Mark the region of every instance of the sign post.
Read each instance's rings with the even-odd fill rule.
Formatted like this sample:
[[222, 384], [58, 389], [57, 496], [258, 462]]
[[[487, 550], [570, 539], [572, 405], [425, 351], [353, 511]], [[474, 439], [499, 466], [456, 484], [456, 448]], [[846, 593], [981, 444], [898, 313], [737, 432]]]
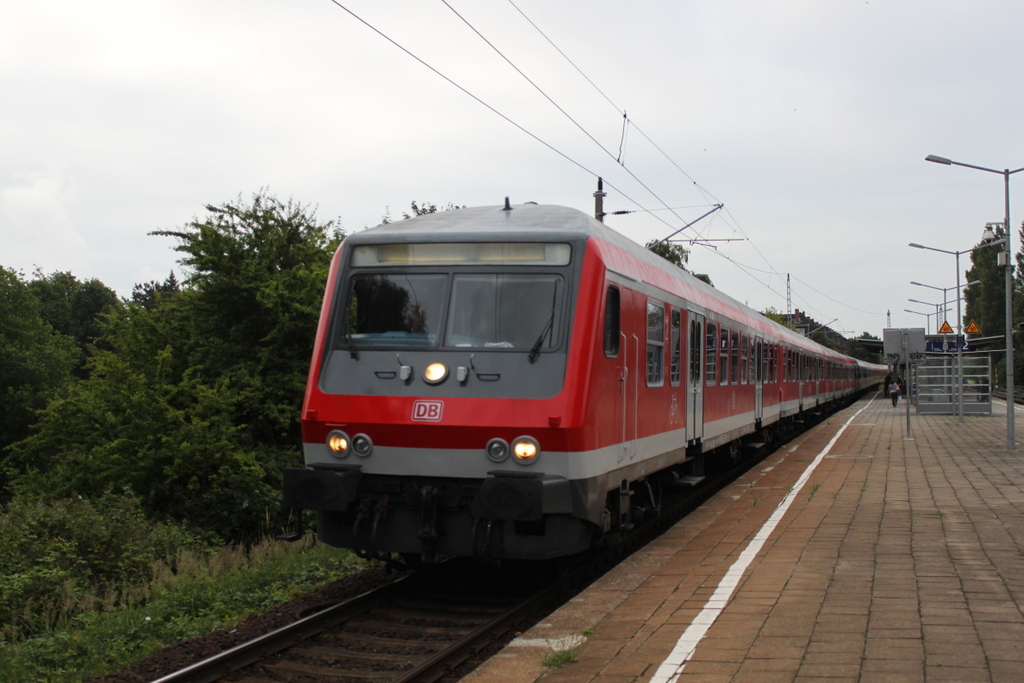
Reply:
[[883, 330], [883, 349], [887, 364], [894, 365], [896, 369], [894, 376], [894, 381], [898, 381], [898, 368], [901, 363], [905, 368], [905, 383], [908, 389], [906, 400], [906, 412], [907, 440], [913, 440], [912, 427], [910, 416], [910, 398], [915, 392], [912, 381], [911, 364], [925, 358], [926, 347], [925, 328], [892, 328]]

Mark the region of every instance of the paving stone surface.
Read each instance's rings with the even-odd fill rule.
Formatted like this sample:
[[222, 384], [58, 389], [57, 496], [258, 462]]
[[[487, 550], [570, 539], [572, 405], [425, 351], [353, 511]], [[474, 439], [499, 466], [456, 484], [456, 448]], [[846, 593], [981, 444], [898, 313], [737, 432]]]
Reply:
[[[829, 418], [758, 465], [698, 510], [509, 646], [464, 681], [568, 683], [658, 681], [659, 668], [673, 652], [681, 635], [699, 615], [733, 564], [838, 430], [862, 408], [813, 471], [739, 580], [734, 591], [683, 666], [678, 681], [786, 682], [839, 681], [932, 682], [945, 681], [1024, 682], [1024, 446], [1007, 451], [1004, 404], [997, 403], [992, 416], [911, 416], [912, 439], [907, 438], [906, 410], [876, 398], [863, 400]], [[552, 650], [541, 643], [583, 634], [576, 662], [556, 669], [541, 664]]]

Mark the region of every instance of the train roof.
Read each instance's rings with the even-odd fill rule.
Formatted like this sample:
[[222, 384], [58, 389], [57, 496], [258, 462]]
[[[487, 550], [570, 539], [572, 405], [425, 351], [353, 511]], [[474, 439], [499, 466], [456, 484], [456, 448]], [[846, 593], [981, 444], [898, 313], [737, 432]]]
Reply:
[[669, 276], [652, 285], [671, 291], [667, 285], [668, 279], [685, 282], [687, 288], [705, 302], [723, 304], [741, 314], [745, 322], [772, 332], [792, 345], [830, 357], [850, 361], [850, 357], [823, 346], [771, 320], [725, 293], [711, 286], [579, 210], [556, 205], [514, 204], [509, 207], [495, 206], [456, 209], [427, 214], [385, 224], [352, 234], [344, 240], [349, 246], [364, 243], [402, 243], [411, 239], [425, 242], [460, 241], [524, 241], [524, 236], [546, 242], [594, 237], [613, 246], [642, 261], [647, 268]]

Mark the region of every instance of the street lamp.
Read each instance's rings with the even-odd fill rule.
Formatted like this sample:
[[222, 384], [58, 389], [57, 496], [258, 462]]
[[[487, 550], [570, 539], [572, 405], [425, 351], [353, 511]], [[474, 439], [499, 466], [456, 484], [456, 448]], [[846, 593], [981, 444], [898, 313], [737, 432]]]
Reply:
[[946, 312], [945, 307], [945, 303], [942, 304], [909, 298], [908, 299], [909, 302], [917, 303], [929, 306], [934, 306], [935, 309], [934, 314], [936, 317], [936, 334], [940, 333], [939, 332], [940, 325], [938, 321], [940, 315], [945, 316]]
[[[959, 292], [956, 300], [957, 306], [957, 374], [956, 378], [957, 388], [959, 422], [963, 423], [963, 386], [962, 345], [959, 340], [962, 335], [962, 318], [960, 306], [961, 297]], [[986, 241], [970, 249], [958, 251], [945, 250], [910, 242], [910, 247], [954, 255], [956, 260], [956, 285], [955, 289], [959, 290], [962, 286], [959, 284], [960, 274], [959, 259], [961, 254], [970, 253], [979, 249], [1004, 243], [1005, 239]], [[987, 239], [991, 231], [986, 231], [985, 238]], [[981, 281], [975, 281], [968, 284], [975, 284]]]
[[1007, 405], [1007, 449], [1011, 451], [1015, 450], [1015, 439], [1013, 357], [1012, 285], [1012, 268], [1011, 264], [1009, 176], [1024, 170], [1024, 166], [1014, 170], [1005, 169], [1001, 171], [994, 169], [958, 162], [935, 155], [927, 155], [926, 161], [947, 165], [955, 165], [1002, 175], [1004, 180], [1004, 199], [1005, 261], [1005, 299], [1005, 326]]
[[926, 316], [926, 334], [930, 334], [930, 319], [932, 315], [938, 315], [938, 310], [934, 313], [925, 313], [908, 309], [904, 309], [905, 312]]
[[[941, 306], [944, 315], [948, 309], [947, 298], [947, 293], [952, 290], [969, 287], [975, 284], [980, 284], [980, 280], [976, 280], [961, 286], [959, 285], [953, 287], [943, 288], [914, 281], [911, 281], [910, 284], [936, 290], [943, 292], [943, 302]], [[917, 303], [928, 303], [916, 300], [908, 299]], [[927, 304], [930, 305], [935, 305], [938, 311], [940, 304]], [[937, 334], [939, 326], [937, 322]], [[958, 291], [958, 296], [960, 295]]]

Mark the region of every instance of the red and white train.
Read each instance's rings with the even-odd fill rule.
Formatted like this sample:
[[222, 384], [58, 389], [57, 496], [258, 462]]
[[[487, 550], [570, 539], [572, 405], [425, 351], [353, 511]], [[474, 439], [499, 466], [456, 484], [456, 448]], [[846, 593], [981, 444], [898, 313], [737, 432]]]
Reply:
[[639, 515], [658, 507], [665, 485], [700, 480], [707, 459], [735, 457], [743, 445], [765, 441], [803, 413], [848, 400], [884, 376], [885, 366], [868, 365], [819, 345], [779, 325], [580, 212], [560, 206], [506, 206], [453, 210], [380, 226], [349, 236], [333, 258], [301, 415], [306, 468], [286, 470], [284, 505], [317, 511], [320, 540], [378, 557], [394, 553], [430, 561], [442, 556], [543, 559], [579, 553], [606, 533], [629, 530]]

